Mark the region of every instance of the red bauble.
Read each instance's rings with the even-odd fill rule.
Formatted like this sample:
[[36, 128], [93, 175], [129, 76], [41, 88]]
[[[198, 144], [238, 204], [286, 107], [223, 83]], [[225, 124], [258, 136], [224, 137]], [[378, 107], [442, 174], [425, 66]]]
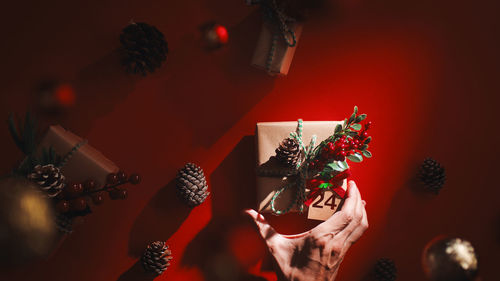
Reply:
[[68, 201], [66, 200], [60, 200], [56, 205], [56, 210], [61, 213], [65, 213], [69, 211], [70, 207], [70, 205]]
[[222, 44], [226, 44], [228, 41], [228, 33], [227, 29], [224, 26], [220, 25], [216, 25], [214, 28], [216, 34], [220, 43]]
[[79, 198], [77, 198], [70, 201], [70, 209], [73, 211], [83, 211], [87, 207], [87, 203], [85, 199], [86, 198], [81, 197]]
[[140, 183], [142, 179], [140, 175], [138, 174], [131, 174], [129, 178], [129, 182], [132, 184], [136, 185]]

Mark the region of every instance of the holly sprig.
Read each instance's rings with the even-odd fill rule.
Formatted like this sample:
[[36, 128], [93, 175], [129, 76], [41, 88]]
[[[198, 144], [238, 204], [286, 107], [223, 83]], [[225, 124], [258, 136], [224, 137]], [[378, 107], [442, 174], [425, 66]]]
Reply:
[[371, 127], [371, 122], [362, 122], [367, 118], [367, 114], [358, 114], [358, 107], [355, 106], [353, 112], [349, 118], [345, 118], [344, 122], [336, 126], [333, 134], [325, 140], [320, 143], [313, 151], [310, 161], [309, 167], [316, 171], [314, 177], [322, 180], [323, 182], [317, 186], [320, 188], [328, 188], [333, 185], [327, 181], [336, 175], [350, 168], [346, 160], [358, 163], [363, 161], [363, 158], [369, 158], [373, 156], [368, 149], [372, 138], [368, 135], [367, 130]]

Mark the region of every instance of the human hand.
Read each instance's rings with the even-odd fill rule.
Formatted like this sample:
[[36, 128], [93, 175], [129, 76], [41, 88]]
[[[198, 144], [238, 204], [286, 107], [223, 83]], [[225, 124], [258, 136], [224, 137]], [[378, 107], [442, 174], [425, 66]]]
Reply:
[[282, 235], [276, 232], [268, 223], [262, 215], [253, 210], [246, 210], [246, 213], [252, 217], [259, 230], [262, 237], [265, 241], [270, 252], [274, 257], [284, 276], [288, 280], [309, 281], [334, 280], [341, 262], [350, 246], [359, 239], [368, 227], [368, 223], [365, 204], [354, 181], [348, 181], [347, 198], [341, 210], [337, 212], [328, 219], [311, 230], [300, 234], [292, 235]]

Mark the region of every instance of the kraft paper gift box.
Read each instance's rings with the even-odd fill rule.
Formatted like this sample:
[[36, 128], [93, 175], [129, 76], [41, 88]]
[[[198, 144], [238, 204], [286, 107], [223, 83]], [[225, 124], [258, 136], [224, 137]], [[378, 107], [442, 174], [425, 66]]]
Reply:
[[[279, 31], [273, 31], [277, 28], [265, 22], [262, 26], [261, 30], [253, 56], [251, 64], [258, 68], [266, 70], [272, 75], [287, 75], [302, 31], [302, 24], [294, 24], [289, 27], [295, 32], [296, 42], [297, 42], [294, 47], [289, 47], [282, 37], [281, 32]], [[278, 36], [272, 61], [268, 70], [267, 68], [268, 61], [273, 43], [272, 43], [274, 34]]]
[[[259, 212], [271, 212], [270, 202], [276, 191], [282, 187], [288, 180], [286, 176], [268, 176], [263, 173], [259, 172], [262, 168], [266, 171], [279, 171], [286, 172], [287, 169], [280, 165], [274, 157], [276, 149], [282, 140], [289, 137], [290, 133], [296, 131], [297, 125], [297, 121], [291, 122], [263, 122], [257, 123], [256, 129], [257, 151], [257, 202]], [[342, 124], [342, 121], [303, 121], [303, 134], [302, 138], [305, 145], [309, 144], [313, 135], [317, 136], [316, 145], [333, 134], [337, 124]], [[293, 199], [294, 192], [296, 192], [296, 188], [289, 188], [279, 196], [275, 203], [276, 209], [281, 210], [285, 209]], [[340, 206], [340, 198], [335, 198], [336, 207]], [[316, 199], [311, 206], [319, 203]], [[299, 211], [295, 206], [291, 211]], [[345, 180], [342, 188], [346, 189]], [[331, 213], [335, 212], [335, 208]]]
[[[103, 186], [106, 182], [107, 175], [110, 173], [116, 173], [120, 170], [113, 162], [108, 159], [98, 151], [87, 143], [85, 143], [75, 151], [72, 156], [61, 169], [61, 171], [68, 182], [74, 182], [81, 183], [89, 179], [94, 180], [98, 186]], [[51, 147], [55, 150], [56, 154], [63, 157], [69, 152], [78, 144], [82, 143], [83, 139], [69, 131], [58, 125], [54, 126], [50, 126], [39, 145], [39, 151], [43, 148], [48, 149]]]

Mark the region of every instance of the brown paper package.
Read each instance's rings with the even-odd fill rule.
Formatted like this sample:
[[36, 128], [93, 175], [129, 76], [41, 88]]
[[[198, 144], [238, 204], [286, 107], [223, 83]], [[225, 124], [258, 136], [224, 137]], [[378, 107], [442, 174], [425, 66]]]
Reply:
[[[264, 167], [267, 169], [281, 169], [279, 164], [274, 159], [276, 149], [281, 141], [289, 136], [291, 132], [295, 132], [297, 125], [297, 121], [290, 122], [263, 122], [257, 123], [256, 129], [257, 151], [257, 169]], [[259, 212], [270, 212], [270, 201], [276, 191], [286, 183], [287, 179], [286, 177], [257, 176], [257, 205]], [[316, 145], [327, 138], [332, 135], [337, 124], [342, 124], [342, 121], [304, 121], [303, 126], [303, 140], [305, 145], [308, 145], [313, 135], [317, 137]], [[279, 196], [275, 203], [275, 207], [280, 210], [287, 208], [292, 200], [293, 193], [297, 191], [293, 188], [290, 188]], [[292, 211], [298, 211], [296, 207]]]
[[[94, 148], [88, 144], [85, 144], [78, 149], [69, 160], [61, 169], [68, 182], [74, 182], [81, 183], [89, 179], [93, 179], [99, 186], [103, 186], [106, 182], [106, 178], [109, 173], [115, 173], [119, 171], [119, 168], [111, 161]], [[58, 125], [49, 127], [40, 144], [40, 148], [47, 148], [52, 147], [58, 155], [63, 156], [67, 154], [76, 145], [84, 140], [83, 139], [69, 131]]]
[[[302, 31], [302, 25], [298, 24], [290, 26], [295, 33], [297, 44], [293, 47], [287, 46], [286, 42], [281, 38], [277, 41], [274, 55], [270, 69], [268, 74], [275, 75], [287, 75]], [[270, 49], [272, 45], [272, 40], [273, 34], [272, 27], [270, 27], [268, 23], [263, 23], [255, 51], [254, 52], [251, 65], [266, 70], [267, 61], [269, 56]]]

